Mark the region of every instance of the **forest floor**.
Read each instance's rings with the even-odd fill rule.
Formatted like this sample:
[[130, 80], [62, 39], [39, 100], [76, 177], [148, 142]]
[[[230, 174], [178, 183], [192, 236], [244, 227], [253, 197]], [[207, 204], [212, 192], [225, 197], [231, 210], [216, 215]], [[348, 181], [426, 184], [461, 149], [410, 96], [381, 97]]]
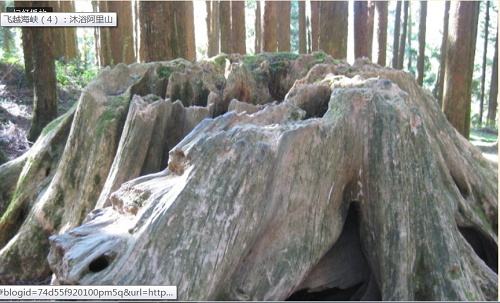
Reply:
[[[29, 128], [33, 111], [33, 88], [28, 86], [24, 78], [22, 69], [17, 65], [0, 62], [0, 147], [9, 159], [13, 159], [18, 157], [27, 151], [31, 147], [32, 143], [27, 141], [26, 134]], [[486, 158], [498, 164], [498, 131], [484, 128], [471, 130], [470, 139], [471, 143], [480, 148]], [[58, 115], [61, 115], [68, 111], [79, 98], [81, 91], [70, 83], [63, 87], [58, 84]]]

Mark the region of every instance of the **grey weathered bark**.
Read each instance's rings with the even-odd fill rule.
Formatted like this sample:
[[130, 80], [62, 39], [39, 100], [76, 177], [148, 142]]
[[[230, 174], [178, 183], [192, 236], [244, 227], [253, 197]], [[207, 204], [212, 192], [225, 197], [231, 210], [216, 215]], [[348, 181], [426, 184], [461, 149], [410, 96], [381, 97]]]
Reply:
[[497, 116], [498, 81], [498, 30], [495, 43], [495, 51], [492, 69], [489, 97], [488, 111], [487, 118], [487, 122], [490, 127], [494, 126]]
[[427, 7], [427, 1], [420, 1], [420, 12], [419, 35], [419, 50], [417, 66], [417, 83], [422, 86], [424, 77], [425, 65], [425, 41], [426, 29]]
[[255, 40], [254, 53], [257, 54], [262, 52], [262, 24], [261, 19], [262, 21], [261, 5], [260, 1], [256, 1], [255, 22]]
[[276, 1], [265, 1], [262, 28], [262, 50], [265, 52], [277, 52], [277, 26], [276, 5]]
[[401, 9], [401, 1], [397, 1], [396, 12], [395, 22], [394, 29], [393, 52], [392, 67], [396, 69], [398, 65], [398, 58], [400, 33], [400, 29]]
[[232, 39], [231, 16], [231, 1], [219, 1], [219, 21], [221, 45], [221, 52], [228, 54], [232, 53]]
[[246, 54], [246, 39], [245, 16], [245, 1], [231, 1], [231, 20], [232, 44], [233, 42], [232, 51], [233, 53]]
[[484, 39], [482, 67], [481, 86], [480, 100], [479, 113], [478, 123], [479, 127], [481, 127], [483, 120], [484, 95], [485, 89], [486, 70], [487, 48], [488, 44], [489, 22], [489, 12], [490, 2], [486, 0], [486, 9], [485, 26], [484, 33], [485, 37]]
[[406, 42], [406, 38], [408, 23], [408, 16], [409, 2], [407, 1], [403, 1], [403, 8], [404, 10], [402, 30], [403, 29], [400, 39], [397, 63], [397, 69], [402, 69], [404, 64], [405, 50]]
[[382, 66], [386, 66], [387, 41], [388, 17], [388, 1], [377, 1], [375, 2], [378, 21], [377, 27], [378, 47], [378, 56], [377, 63]]
[[445, 1], [445, 6], [443, 28], [443, 33], [442, 42], [440, 50], [440, 62], [436, 84], [434, 91], [434, 95], [437, 99], [441, 109], [443, 106], [443, 95], [444, 89], [445, 69], [447, 48], [449, 20], [450, 1]]
[[[319, 40], [319, 48], [336, 59], [343, 59], [347, 57], [347, 47], [348, 25], [348, 1], [320, 1]], [[335, 27], [335, 31], [331, 29]]]
[[299, 22], [299, 54], [303, 54], [307, 53], [307, 37], [306, 32], [307, 34], [306, 25], [306, 8], [305, 6], [306, 2], [304, 1], [299, 1], [299, 18], [298, 16]]
[[354, 1], [354, 28], [355, 58], [366, 57], [370, 59], [372, 58], [373, 31], [374, 17], [374, 13], [375, 3], [372, 1]]
[[319, 47], [319, 42], [320, 20], [320, 7], [322, 3], [321, 1], [310, 1], [311, 15], [311, 20], [310, 18], [311, 26], [311, 38], [312, 44], [311, 42], [312, 51], [318, 51], [320, 46]]
[[[317, 55], [266, 54], [257, 56], [221, 56], [194, 64], [185, 60], [124, 66], [106, 70], [83, 91], [66, 144], [55, 169], [47, 176], [42, 154], [25, 165], [34, 165], [25, 181], [34, 199], [25, 204], [28, 219], [0, 252], [0, 283], [47, 275], [47, 235], [51, 236], [48, 260], [60, 283], [84, 285], [109, 284], [177, 284], [180, 300], [283, 300], [304, 289], [347, 288], [358, 285], [357, 294], [340, 291], [344, 296], [367, 300], [492, 300], [498, 297], [496, 268], [497, 252], [496, 236], [498, 189], [495, 167], [453, 129], [429, 93], [423, 90], [408, 73], [382, 69], [358, 59], [354, 68], [340, 61], [337, 66], [329, 55], [321, 61]], [[231, 108], [255, 113], [231, 112], [211, 120], [213, 107], [229, 97]], [[274, 100], [277, 86], [287, 92], [284, 102], [267, 104]], [[46, 132], [52, 135], [61, 134], [62, 120]], [[111, 207], [95, 208], [99, 195]], [[116, 190], [103, 193], [108, 181], [112, 188], [131, 177]], [[181, 101], [172, 103], [176, 91], [180, 91]], [[206, 105], [190, 107], [199, 103], [201, 94]], [[283, 77], [272, 76], [280, 68]]]
[[455, 2], [451, 4], [448, 41], [446, 57], [445, 76], [443, 102], [443, 110], [451, 124], [466, 138], [469, 138], [470, 122], [470, 114], [473, 68], [476, 42], [477, 26], [479, 11], [479, 2], [472, 2], [464, 1], [462, 2]]
[[277, 32], [278, 52], [290, 52], [291, 48], [290, 39], [290, 31], [291, 3], [290, 1], [277, 1]]

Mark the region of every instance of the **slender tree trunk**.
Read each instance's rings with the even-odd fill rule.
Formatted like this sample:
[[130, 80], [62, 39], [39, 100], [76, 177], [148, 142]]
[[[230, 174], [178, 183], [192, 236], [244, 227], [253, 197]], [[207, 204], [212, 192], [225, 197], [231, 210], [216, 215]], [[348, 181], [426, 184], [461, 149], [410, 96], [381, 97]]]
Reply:
[[479, 2], [466, 1], [460, 2], [453, 2], [450, 13], [451, 17], [448, 39], [448, 48], [446, 56], [446, 74], [444, 88], [444, 112], [450, 122], [465, 138], [469, 139], [470, 119], [470, 110], [472, 83], [473, 67], [473, 63], [475, 51], [477, 26], [479, 10]]
[[427, 1], [420, 1], [420, 11], [419, 34], [419, 50], [417, 66], [417, 72], [418, 76], [417, 80], [418, 84], [422, 86], [424, 77], [425, 65], [425, 53], [426, 29], [427, 7]]
[[408, 68], [407, 68], [410, 72], [412, 65], [412, 60], [413, 52], [411, 43], [412, 41], [412, 18], [411, 1], [408, 1], [409, 10], [408, 17], [408, 32], [407, 36], [408, 44]]
[[254, 53], [257, 54], [262, 52], [262, 44], [261, 46], [262, 40], [262, 34], [261, 9], [261, 5], [260, 1], [256, 1], [255, 24], [255, 46]]
[[347, 57], [347, 46], [348, 24], [348, 1], [325, 1], [320, 3], [320, 17], [319, 40], [319, 48], [336, 59], [343, 59]]
[[[65, 28], [61, 27], [53, 27], [52, 35], [54, 44], [53, 49], [53, 53], [55, 60], [65, 59], [66, 54], [65, 37], [64, 32], [65, 34]], [[54, 12], [65, 12], [59, 1], [49, 1], [49, 5], [53, 8]], [[29, 1], [16, 1], [16, 6], [28, 6], [33, 2]], [[22, 30], [26, 29], [24, 26]]]
[[109, 12], [117, 12], [117, 19], [121, 21], [119, 21], [119, 26], [113, 27], [108, 27], [109, 35], [109, 46], [111, 61], [111, 65], [116, 65], [124, 62], [123, 54], [124, 48], [125, 38], [122, 32], [123, 27], [125, 22], [124, 22], [122, 10], [122, 1], [107, 1], [107, 8]]
[[377, 63], [382, 66], [386, 66], [387, 35], [388, 19], [388, 1], [375, 1], [376, 9], [378, 20], [377, 33], [378, 41], [378, 56]]
[[277, 28], [278, 50], [280, 52], [290, 52], [291, 47], [290, 42], [290, 28], [291, 6], [291, 2], [287, 1], [277, 1], [277, 22], [278, 30]]
[[177, 38], [182, 42], [180, 47], [182, 59], [183, 58], [191, 61], [196, 59], [196, 49], [195, 36], [194, 13], [194, 8], [193, 1], [182, 1], [180, 8], [183, 13], [182, 15], [184, 19], [178, 20], [177, 18], [177, 22], [180, 22], [182, 26], [179, 27], [186, 30], [183, 32], [179, 32]]
[[122, 12], [121, 10], [122, 16], [121, 30], [123, 37], [123, 62], [127, 64], [131, 64], [137, 62], [134, 48], [135, 43], [134, 38], [133, 22], [132, 7], [132, 2], [128, 1], [123, 1], [122, 4]]
[[492, 69], [491, 80], [490, 85], [489, 100], [488, 109], [487, 122], [490, 127], [494, 126], [497, 114], [498, 88], [498, 30], [497, 32], [495, 47], [495, 51]]
[[232, 46], [232, 41], [231, 18], [231, 1], [219, 1], [219, 24], [220, 28], [221, 48], [221, 52], [228, 54], [233, 53]]
[[306, 25], [306, 18], [305, 1], [299, 1], [299, 54], [303, 54], [307, 53], [307, 46]]
[[441, 47], [440, 52], [441, 56], [440, 57], [440, 64], [438, 74], [436, 87], [435, 91], [435, 95], [439, 103], [440, 106], [443, 110], [443, 100], [444, 86], [446, 66], [446, 58], [448, 41], [449, 17], [450, 5], [450, 1], [446, 1], [445, 4], [444, 18], [443, 27], [443, 34]]
[[231, 6], [232, 31], [233, 53], [246, 54], [246, 40], [245, 17], [245, 1], [232, 1]]
[[[101, 27], [99, 28], [100, 32], [99, 36], [100, 38], [100, 63], [101, 67], [104, 67], [112, 65], [112, 62], [110, 46], [110, 32], [108, 27]], [[99, 8], [99, 12], [109, 12], [108, 7], [108, 1], [100, 1], [98, 2]]]
[[487, 51], [488, 42], [489, 26], [489, 12], [490, 2], [486, 0], [486, 7], [485, 28], [484, 35], [485, 35], [483, 51], [482, 71], [481, 84], [480, 104], [479, 111], [479, 117], [478, 121], [479, 127], [481, 127], [483, 119], [484, 94], [485, 90], [486, 67]]
[[[22, 37], [22, 42], [24, 62], [26, 83], [30, 86], [34, 85], [33, 84], [33, 80], [34, 58], [33, 33], [33, 27], [21, 27]], [[25, 2], [16, 1], [14, 4], [15, 7], [24, 6], [29, 6], [32, 4], [29, 1]], [[2, 12], [6, 11], [3, 8]], [[2, 1], [1, 4], [6, 3]], [[57, 47], [53, 47], [54, 50]]]
[[277, 26], [276, 5], [276, 1], [265, 1], [264, 8], [264, 14], [262, 32], [262, 46], [264, 52], [277, 52]]
[[307, 33], [308, 41], [308, 47], [307, 49], [308, 53], [312, 53], [312, 35], [311, 22], [309, 17], [307, 15], [306, 20]]
[[142, 14], [140, 1], [136, 1], [135, 4], [135, 8], [136, 16], [135, 20], [136, 28], [136, 48], [138, 56], [138, 61], [141, 62], [145, 62], [146, 55], [145, 53], [145, 49], [143, 45], [144, 37], [144, 32], [143, 30], [145, 21], [141, 23], [142, 18], [143, 18]]
[[207, 13], [206, 21], [207, 23], [208, 48], [208, 56], [213, 57], [219, 53], [219, 26], [218, 28], [219, 20], [219, 1], [206, 1]]
[[[55, 62], [53, 54], [51, 50], [53, 46], [52, 35], [52, 28], [34, 28], [33, 37], [33, 41], [34, 49], [43, 51], [38, 51], [34, 52], [34, 104], [34, 109], [32, 122], [27, 135], [28, 141], [35, 142], [44, 127], [51, 121], [57, 117], [57, 94], [56, 85]], [[37, 2], [37, 5], [44, 6], [48, 6], [48, 2]]]
[[318, 51], [320, 46], [319, 47], [320, 15], [320, 6], [322, 2], [320, 1], [310, 1], [311, 11], [311, 20], [310, 18], [311, 26], [311, 35], [312, 43], [311, 50], [314, 51]]
[[398, 69], [403, 69], [405, 51], [407, 30], [409, 2], [408, 1], [404, 1], [404, 9], [403, 26], [403, 30], [400, 41], [398, 56]]
[[[78, 55], [78, 47], [76, 33], [76, 27], [64, 27], [65, 50], [65, 57], [66, 61], [77, 59]], [[60, 1], [61, 9], [65, 12], [74, 12], [75, 10], [73, 1]]]
[[371, 59], [372, 55], [372, 49], [374, 14], [374, 5], [373, 1], [354, 1], [354, 32], [355, 54], [355, 58], [366, 57]]
[[[95, 60], [95, 65], [100, 66], [101, 51], [100, 38], [100, 31], [99, 27], [94, 27], [94, 40], [95, 52], [95, 56], [96, 62]], [[95, 12], [99, 12], [98, 3], [98, 1], [93, 1], [91, 2], [92, 6], [92, 11]]]
[[394, 29], [394, 33], [393, 52], [392, 67], [396, 69], [397, 69], [398, 63], [399, 41], [400, 37], [401, 7], [401, 1], [397, 1], [396, 12], [395, 22]]

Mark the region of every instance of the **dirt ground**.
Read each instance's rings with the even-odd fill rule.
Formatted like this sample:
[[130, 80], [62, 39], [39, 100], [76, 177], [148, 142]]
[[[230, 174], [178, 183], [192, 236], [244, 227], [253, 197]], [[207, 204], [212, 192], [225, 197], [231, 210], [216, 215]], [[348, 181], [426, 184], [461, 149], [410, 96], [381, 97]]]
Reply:
[[[28, 86], [24, 78], [23, 71], [16, 65], [0, 62], [0, 146], [8, 158], [12, 160], [18, 157], [24, 153], [31, 147], [32, 143], [27, 141], [26, 134], [30, 126], [33, 110], [33, 88]], [[75, 100], [77, 100], [81, 92], [70, 88], [66, 88], [58, 87], [58, 94], [59, 98], [58, 105], [58, 115], [61, 115], [71, 108]]]

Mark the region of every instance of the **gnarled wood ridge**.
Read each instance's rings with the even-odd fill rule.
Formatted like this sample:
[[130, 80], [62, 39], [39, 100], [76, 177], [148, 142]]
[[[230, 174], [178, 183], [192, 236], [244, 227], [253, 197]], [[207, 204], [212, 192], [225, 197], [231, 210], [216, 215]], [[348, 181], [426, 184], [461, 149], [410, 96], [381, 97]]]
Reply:
[[497, 169], [449, 124], [430, 93], [418, 86], [410, 73], [383, 68], [360, 59], [352, 66], [319, 53], [304, 56], [280, 53], [254, 56], [222, 55], [196, 64], [182, 60], [147, 64], [121, 65], [106, 70], [85, 89], [75, 108], [46, 127], [41, 137], [26, 155], [0, 166], [0, 283], [42, 279], [54, 272], [60, 284], [102, 284], [177, 285], [180, 300], [283, 300], [294, 294], [292, 298], [310, 298], [317, 292], [345, 299], [426, 300], [497, 300]]

